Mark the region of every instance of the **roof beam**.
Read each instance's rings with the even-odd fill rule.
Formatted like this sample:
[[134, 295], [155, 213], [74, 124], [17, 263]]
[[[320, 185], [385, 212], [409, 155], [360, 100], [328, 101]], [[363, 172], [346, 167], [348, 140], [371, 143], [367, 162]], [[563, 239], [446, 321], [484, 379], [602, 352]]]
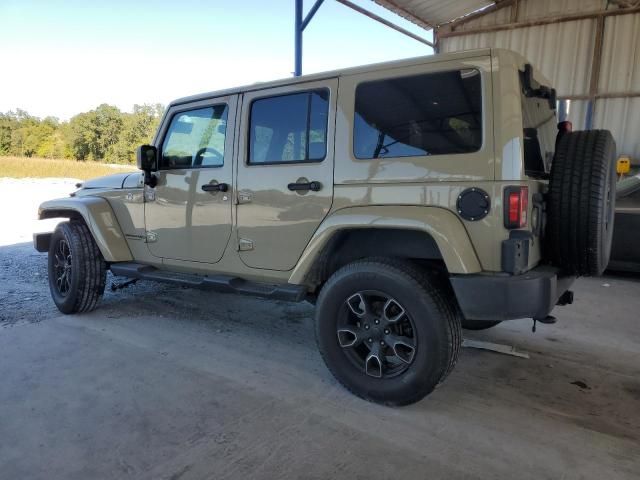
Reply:
[[587, 94], [583, 95], [558, 95], [558, 99], [569, 100], [582, 100], [605, 99], [628, 98], [633, 98], [640, 97], [640, 91], [625, 91], [623, 92], [619, 92], [597, 93], [594, 95]]
[[513, 23], [517, 22], [520, 3], [518, 0], [515, 0], [511, 8], [511, 22]]
[[636, 7], [640, 6], [640, 1], [638, 0], [610, 0], [610, 2], [617, 5], [622, 8]]
[[423, 38], [371, 12], [355, 4], [348, 0], [336, 0], [337, 2], [342, 4], [368, 17], [381, 23], [386, 26], [395, 30], [399, 32], [433, 48], [435, 47], [434, 43]]
[[399, 6], [392, 0], [372, 0], [376, 3], [393, 12], [411, 22], [427, 30], [434, 29], [435, 24], [419, 17], [405, 8]]
[[633, 8], [622, 8], [615, 10], [605, 10], [567, 15], [551, 16], [533, 20], [481, 27], [466, 30], [452, 31], [442, 31], [438, 33], [438, 39], [467, 35], [486, 33], [545, 25], [588, 19], [594, 19], [611, 16], [640, 13], [640, 6]]
[[304, 30], [312, 19], [313, 17], [324, 1], [325, 0], [316, 0], [315, 4], [313, 5], [307, 15], [302, 22], [301, 29]]
[[595, 40], [591, 68], [591, 74], [589, 90], [589, 94], [593, 99], [598, 90], [598, 84], [601, 67], [602, 59], [603, 40], [604, 36], [605, 17], [600, 16], [597, 20]]
[[460, 17], [442, 25], [445, 25], [453, 29], [465, 23], [475, 20], [488, 14], [510, 6], [516, 4], [518, 0], [497, 0], [494, 4], [487, 7], [479, 11]]

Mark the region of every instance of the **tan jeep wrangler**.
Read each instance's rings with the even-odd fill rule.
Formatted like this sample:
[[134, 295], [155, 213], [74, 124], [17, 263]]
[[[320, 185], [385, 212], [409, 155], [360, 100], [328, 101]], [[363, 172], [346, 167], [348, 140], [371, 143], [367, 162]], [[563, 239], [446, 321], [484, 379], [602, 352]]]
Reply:
[[319, 350], [336, 378], [356, 395], [381, 403], [397, 405], [417, 402], [442, 382], [455, 364], [461, 342], [461, 326], [484, 329], [504, 320], [526, 318], [549, 322], [553, 306], [572, 302], [569, 286], [578, 275], [600, 275], [608, 263], [613, 225], [615, 144], [608, 130], [571, 132], [568, 122], [557, 124], [555, 91], [523, 58], [509, 51], [486, 49], [399, 61], [288, 79], [183, 98], [170, 104], [152, 144], [138, 148], [139, 174], [119, 174], [88, 181], [68, 198], [44, 202], [38, 218], [69, 218], [52, 233], [35, 235], [35, 247], [49, 254], [49, 284], [55, 304], [64, 314], [93, 310], [104, 291], [107, 269], [117, 276], [163, 281], [294, 301], [316, 302], [315, 326]]

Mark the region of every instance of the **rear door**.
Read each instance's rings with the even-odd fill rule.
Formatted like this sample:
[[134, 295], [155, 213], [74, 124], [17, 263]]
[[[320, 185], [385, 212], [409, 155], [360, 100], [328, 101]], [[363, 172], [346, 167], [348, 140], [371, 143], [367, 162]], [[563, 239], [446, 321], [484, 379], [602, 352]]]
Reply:
[[330, 210], [333, 196], [333, 187], [335, 106], [338, 82], [336, 78], [321, 81], [246, 93], [243, 98], [241, 116], [242, 140], [239, 146], [237, 211], [239, 254], [243, 262], [250, 267], [286, 271], [294, 267], [314, 232]]

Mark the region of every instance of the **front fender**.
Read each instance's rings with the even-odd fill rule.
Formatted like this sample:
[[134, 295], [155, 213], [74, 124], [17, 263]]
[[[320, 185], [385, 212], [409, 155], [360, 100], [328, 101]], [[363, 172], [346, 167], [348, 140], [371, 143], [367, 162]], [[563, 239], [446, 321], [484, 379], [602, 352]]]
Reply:
[[476, 273], [481, 271], [481, 266], [468, 234], [459, 218], [449, 210], [438, 207], [400, 206], [363, 206], [361, 207], [350, 207], [339, 210], [328, 216], [318, 228], [301, 257], [289, 280], [290, 283], [301, 284], [323, 248], [334, 234], [344, 229], [367, 228], [386, 228], [418, 230], [429, 234], [436, 242], [449, 273], [462, 274]]
[[133, 258], [113, 210], [105, 199], [98, 197], [87, 196], [83, 197], [64, 198], [47, 201], [40, 205], [38, 213], [38, 219], [59, 218], [83, 218], [102, 254], [105, 260], [109, 262], [131, 261]]

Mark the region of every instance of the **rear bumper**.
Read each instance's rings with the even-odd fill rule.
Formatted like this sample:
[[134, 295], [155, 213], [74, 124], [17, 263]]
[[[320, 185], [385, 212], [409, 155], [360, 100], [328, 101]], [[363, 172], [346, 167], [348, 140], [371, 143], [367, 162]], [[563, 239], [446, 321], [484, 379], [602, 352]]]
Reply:
[[506, 320], [524, 318], [530, 318], [543, 319], [552, 311], [562, 294], [568, 290], [575, 278], [558, 276], [558, 270], [552, 267], [539, 267], [520, 275], [490, 274], [454, 275], [450, 279], [460, 307], [465, 318], [471, 320]]

